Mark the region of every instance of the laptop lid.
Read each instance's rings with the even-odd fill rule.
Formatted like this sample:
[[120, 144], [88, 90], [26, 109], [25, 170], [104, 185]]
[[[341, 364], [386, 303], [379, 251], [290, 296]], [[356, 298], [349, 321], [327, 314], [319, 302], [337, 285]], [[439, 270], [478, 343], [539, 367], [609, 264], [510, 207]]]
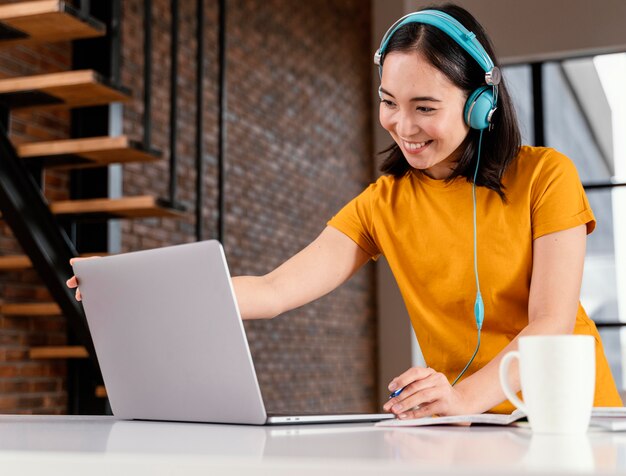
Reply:
[[391, 418], [393, 414], [323, 414], [267, 415], [265, 409], [222, 247], [218, 241], [212, 240], [75, 262], [74, 269], [80, 285], [85, 312], [113, 412], [118, 418], [131, 419], [279, 425], [309, 423], [368, 422]]
[[259, 424], [266, 423], [266, 414], [243, 326], [237, 306], [224, 254], [220, 243], [213, 240], [75, 262], [74, 270], [80, 284], [84, 308], [113, 413], [119, 418], [134, 419]]

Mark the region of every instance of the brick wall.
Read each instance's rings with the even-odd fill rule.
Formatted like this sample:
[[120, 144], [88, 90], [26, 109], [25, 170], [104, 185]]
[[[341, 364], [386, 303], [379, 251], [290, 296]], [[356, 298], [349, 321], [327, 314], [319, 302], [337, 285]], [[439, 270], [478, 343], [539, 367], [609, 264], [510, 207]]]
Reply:
[[[178, 144], [176, 152], [178, 172], [177, 177], [178, 191], [176, 199], [191, 210], [182, 220], [147, 219], [122, 222], [122, 251], [159, 247], [174, 243], [195, 241], [195, 173], [196, 61], [196, 17], [195, 2], [179, 2], [179, 19], [178, 100], [177, 126]], [[165, 198], [169, 195], [169, 188], [170, 40], [171, 17], [169, 0], [154, 0], [152, 18], [153, 39], [152, 66], [152, 146], [161, 152], [163, 157], [160, 162], [148, 164], [129, 164], [124, 166], [124, 195], [138, 195], [149, 193]], [[204, 100], [206, 105], [204, 113], [205, 127], [204, 134], [205, 189], [204, 232], [208, 238], [216, 234], [216, 204], [217, 104], [217, 49], [217, 1], [205, 0], [205, 63]], [[124, 132], [132, 138], [141, 141], [143, 137], [143, 85], [137, 79], [143, 76], [143, 2], [139, 0], [128, 0], [123, 3], [123, 20], [122, 83], [132, 86], [134, 101], [124, 109]]]
[[[66, 377], [66, 364], [62, 361], [31, 361], [28, 356], [28, 349], [33, 346], [60, 345], [66, 343], [66, 327], [63, 317], [13, 317], [0, 315], [0, 413], [65, 413], [67, 408]], [[18, 46], [0, 50], [0, 78], [16, 77], [68, 70], [71, 64], [71, 45], [67, 43], [32, 47]], [[66, 138], [69, 133], [69, 112], [60, 110], [41, 112], [16, 112], [12, 114], [10, 136], [14, 144]], [[22, 302], [50, 302], [50, 296], [33, 269], [19, 272], [0, 272], [0, 299], [3, 303]], [[47, 171], [44, 176], [44, 192], [47, 198], [55, 200], [67, 198], [68, 173]], [[24, 254], [6, 224], [0, 220], [0, 255]]]
[[[226, 248], [233, 274], [264, 274], [311, 242], [323, 229], [327, 220], [346, 202], [362, 190], [371, 177], [370, 160], [371, 156], [369, 99], [369, 8], [361, 2], [322, 1], [293, 3], [285, 1], [262, 2], [236, 1], [229, 19], [229, 121], [226, 234]], [[262, 390], [273, 410], [373, 411], [375, 368], [372, 269], [364, 269], [344, 287], [316, 302], [271, 321], [247, 323], [246, 327]]]
[[[369, 3], [356, 0], [319, 0], [300, 2], [285, 0], [228, 1], [227, 28], [227, 115], [225, 248], [232, 274], [265, 274], [304, 247], [321, 232], [329, 218], [368, 183], [371, 177], [370, 102]], [[369, 265], [343, 287], [319, 301], [271, 321], [245, 323], [262, 390], [270, 410], [374, 411], [376, 370], [373, 271]], [[166, 196], [168, 179], [169, 95], [169, 1], [154, 1], [154, 74], [153, 129], [154, 145], [165, 153], [162, 165], [124, 166], [124, 194], [155, 193]], [[179, 199], [193, 208], [195, 172], [193, 162], [195, 103], [194, 86], [194, 2], [181, 2], [179, 103], [178, 126]], [[207, 1], [205, 110], [206, 190], [203, 228], [208, 239], [216, 236], [217, 70], [217, 10], [215, 1]], [[146, 220], [123, 223], [123, 250], [131, 250], [194, 241], [192, 213], [184, 220]], [[124, 38], [123, 79], [128, 84], [142, 72], [141, 1], [124, 1]], [[136, 139], [141, 139], [142, 90], [135, 86], [136, 103], [125, 110], [125, 131]]]

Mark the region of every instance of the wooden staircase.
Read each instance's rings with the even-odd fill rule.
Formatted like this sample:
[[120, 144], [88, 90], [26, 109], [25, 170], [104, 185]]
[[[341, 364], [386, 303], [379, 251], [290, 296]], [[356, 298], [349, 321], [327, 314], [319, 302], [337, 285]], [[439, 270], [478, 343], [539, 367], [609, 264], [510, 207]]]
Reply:
[[[74, 108], [130, 101], [131, 97], [128, 90], [112, 83], [92, 69], [67, 71], [31, 76], [0, 79], [0, 103], [11, 110], [39, 110], [51, 108]], [[106, 34], [105, 26], [98, 21], [87, 17], [79, 10], [61, 0], [36, 0], [4, 5], [0, 5], [0, 47], [40, 42], [56, 42], [98, 37]], [[44, 168], [56, 168], [73, 169], [103, 167], [111, 164], [146, 163], [157, 161], [161, 158], [158, 152], [144, 148], [124, 135], [115, 137], [92, 137], [19, 144], [16, 149], [18, 155], [26, 164]], [[166, 218], [180, 218], [184, 212], [152, 196], [55, 201], [49, 204], [52, 213], [59, 217], [75, 219], [127, 219], [153, 217]], [[13, 319], [33, 319], [63, 315], [59, 306], [53, 302], [0, 303], [0, 315]], [[31, 359], [84, 359], [90, 356], [85, 347], [72, 345], [30, 348], [29, 355]], [[0, 256], [0, 271], [13, 272], [33, 268], [31, 261], [26, 255]], [[101, 386], [96, 389], [98, 397], [106, 397], [106, 390]]]
[[38, 0], [2, 5], [0, 7], [0, 46], [11, 46], [39, 42], [55, 42], [91, 38], [102, 36], [106, 34], [105, 25], [95, 19], [86, 17], [66, 2], [61, 0]]

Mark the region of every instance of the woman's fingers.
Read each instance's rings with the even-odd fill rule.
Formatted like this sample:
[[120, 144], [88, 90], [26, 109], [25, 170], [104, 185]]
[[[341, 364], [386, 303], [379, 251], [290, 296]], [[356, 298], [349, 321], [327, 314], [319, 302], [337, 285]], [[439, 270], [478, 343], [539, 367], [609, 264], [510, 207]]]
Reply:
[[72, 289], [77, 287], [78, 285], [77, 279], [76, 276], [73, 276], [67, 280], [66, 283], [67, 286]]
[[422, 406], [426, 404], [433, 404], [440, 400], [444, 392], [444, 387], [433, 385], [427, 388], [423, 388], [402, 401], [395, 403], [391, 408], [391, 410], [394, 414], [399, 415], [413, 410], [417, 408], [422, 409]]
[[[432, 371], [425, 377], [419, 380], [413, 382], [405, 386], [403, 391], [396, 397], [389, 400], [383, 407], [385, 411], [391, 411], [396, 414], [400, 413], [416, 406], [423, 402], [424, 391], [442, 383], [440, 377], [442, 374]], [[445, 382], [447, 385], [447, 380]]]
[[390, 399], [382, 408], [386, 411], [392, 411], [391, 408], [396, 404], [404, 400], [421, 389], [433, 385], [428, 383], [430, 377], [436, 373], [433, 369], [421, 367], [413, 367], [391, 381], [388, 387], [390, 391], [397, 389], [401, 389], [401, 392], [396, 396]]
[[[452, 387], [444, 374], [431, 370], [427, 376], [409, 383], [398, 396], [391, 399], [384, 405], [384, 409], [393, 413], [402, 419], [411, 418], [419, 418], [439, 414], [443, 415], [453, 413], [458, 413], [460, 401], [456, 391]], [[424, 369], [411, 369], [397, 379], [404, 378], [405, 374], [416, 376], [425, 375]]]
[[388, 387], [389, 391], [394, 391], [398, 389], [403, 388], [415, 381], [421, 380], [435, 373], [434, 369], [430, 368], [420, 367], [413, 367], [391, 381]]
[[[71, 289], [76, 288], [75, 297], [77, 301], [82, 301], [82, 296], [78, 287], [78, 281], [76, 277], [77, 276], [73, 276], [66, 281], [66, 285]], [[71, 258], [69, 262], [73, 266], [76, 262], [81, 260], [99, 258], [99, 256], [93, 256], [91, 257], [79, 257]]]
[[78, 281], [76, 277], [77, 276], [73, 276], [66, 281], [66, 285], [71, 289], [76, 289], [75, 296], [75, 297], [77, 301], [81, 301], [82, 297], [80, 291], [78, 287]]
[[436, 403], [423, 404], [417, 409], [411, 409], [401, 413], [396, 416], [400, 419], [412, 419], [426, 417], [434, 415], [439, 413], [438, 409], [439, 405], [437, 401]]

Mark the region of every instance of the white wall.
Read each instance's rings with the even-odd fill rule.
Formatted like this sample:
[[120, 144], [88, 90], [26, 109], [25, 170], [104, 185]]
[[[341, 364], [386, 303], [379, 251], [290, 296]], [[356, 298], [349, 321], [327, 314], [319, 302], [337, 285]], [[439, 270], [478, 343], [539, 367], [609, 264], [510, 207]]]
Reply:
[[[626, 1], [621, 0], [457, 0], [455, 2], [470, 11], [487, 30], [495, 46], [497, 56], [503, 64], [510, 63], [540, 61], [551, 59], [622, 51], [626, 51]], [[425, 4], [435, 4], [447, 3], [442, 0], [405, 0], [405, 12], [408, 13], [418, 9]]]

